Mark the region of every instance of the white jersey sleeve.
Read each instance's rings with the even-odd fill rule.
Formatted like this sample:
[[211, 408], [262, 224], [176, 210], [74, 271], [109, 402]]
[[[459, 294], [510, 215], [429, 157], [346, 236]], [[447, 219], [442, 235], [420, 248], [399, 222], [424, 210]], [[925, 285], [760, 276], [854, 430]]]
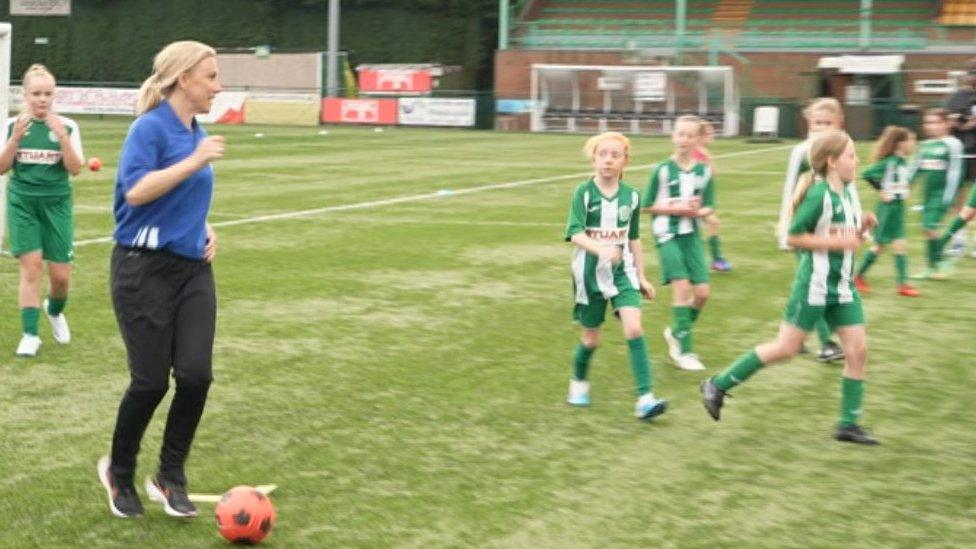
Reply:
[[79, 157], [84, 163], [84, 157], [79, 127], [75, 121], [69, 118], [61, 116], [61, 118], [64, 125], [71, 128], [70, 137], [70, 141], [73, 148]]
[[779, 217], [777, 232], [777, 236], [780, 249], [790, 249], [786, 242], [788, 237], [788, 231], [791, 203], [796, 184], [800, 176], [800, 169], [807, 151], [807, 141], [795, 146], [791, 152], [784, 182]]
[[963, 175], [963, 164], [962, 160], [963, 150], [963, 146], [960, 140], [953, 136], [949, 136], [943, 139], [948, 149], [948, 163], [946, 177], [946, 184], [942, 202], [947, 205], [953, 201], [960, 186]]

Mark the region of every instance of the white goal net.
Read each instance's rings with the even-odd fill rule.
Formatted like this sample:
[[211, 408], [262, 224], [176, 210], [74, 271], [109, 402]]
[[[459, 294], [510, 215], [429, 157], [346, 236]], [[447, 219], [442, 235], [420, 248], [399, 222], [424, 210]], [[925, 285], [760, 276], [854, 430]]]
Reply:
[[736, 136], [739, 130], [739, 108], [732, 66], [615, 66], [532, 64], [531, 68], [532, 131], [580, 132], [617, 131], [634, 134], [666, 134], [670, 132], [673, 119], [684, 114], [694, 114], [713, 122], [717, 135]]

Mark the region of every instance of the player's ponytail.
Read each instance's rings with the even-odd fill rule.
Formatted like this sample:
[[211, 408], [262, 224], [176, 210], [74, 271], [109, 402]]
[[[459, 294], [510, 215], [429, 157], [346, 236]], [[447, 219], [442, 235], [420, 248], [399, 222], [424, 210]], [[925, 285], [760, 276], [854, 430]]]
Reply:
[[53, 75], [45, 65], [37, 63], [33, 63], [24, 73], [22, 79], [22, 86], [26, 88], [28, 86], [30, 79], [36, 76], [48, 76], [53, 80], [55, 80]]
[[158, 106], [175, 89], [180, 76], [193, 70], [199, 62], [209, 57], [216, 57], [216, 52], [211, 46], [195, 41], [177, 41], [166, 46], [154, 57], [153, 72], [143, 83], [139, 90], [136, 108], [136, 115], [140, 115]]
[[897, 126], [886, 126], [881, 135], [874, 145], [870, 158], [870, 162], [874, 163], [893, 154], [900, 143], [914, 137], [914, 132], [905, 128]]
[[804, 174], [798, 180], [792, 199], [790, 218], [805, 198], [807, 193], [817, 178], [826, 178], [828, 169], [828, 159], [837, 159], [844, 151], [850, 141], [848, 134], [842, 131], [833, 131], [819, 135], [811, 140], [808, 161], [812, 169]]

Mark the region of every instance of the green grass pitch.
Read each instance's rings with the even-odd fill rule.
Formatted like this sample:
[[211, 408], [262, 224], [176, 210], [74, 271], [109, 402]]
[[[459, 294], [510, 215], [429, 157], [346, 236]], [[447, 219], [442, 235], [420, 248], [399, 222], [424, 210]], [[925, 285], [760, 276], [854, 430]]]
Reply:
[[[698, 384], [705, 374], [677, 371], [667, 364], [661, 330], [668, 318], [670, 290], [658, 285], [659, 298], [645, 304], [644, 324], [652, 355], [656, 393], [672, 401], [668, 414], [649, 424], [633, 419], [633, 384], [619, 325], [609, 320], [591, 370], [593, 405], [573, 410], [564, 404], [577, 328], [570, 322], [570, 245], [562, 241], [569, 196], [590, 168], [579, 152], [586, 136], [510, 134], [474, 131], [340, 128], [210, 128], [228, 138], [228, 155], [216, 164], [217, 184], [211, 219], [218, 229], [218, 329], [215, 351], [215, 384], [187, 467], [191, 492], [219, 493], [237, 484], [276, 483], [277, 527], [265, 543], [277, 547], [633, 547], [794, 546], [959, 547], [976, 541], [976, 443], [972, 395], [976, 380], [976, 260], [962, 258], [952, 281], [920, 283], [923, 297], [913, 300], [895, 296], [893, 259], [883, 255], [870, 274], [876, 292], [865, 298], [870, 348], [864, 422], [884, 443], [875, 449], [839, 444], [830, 439], [839, 409], [840, 368], [803, 357], [763, 370], [728, 401], [721, 424], [709, 419], [699, 401]], [[111, 517], [95, 473], [96, 458], [108, 451], [117, 406], [128, 379], [124, 354], [108, 295], [109, 236], [116, 160], [129, 121], [82, 119], [86, 155], [102, 157], [106, 168], [75, 179], [77, 257], [68, 309], [74, 340], [58, 347], [42, 318], [40, 355], [32, 360], [13, 358], [20, 331], [16, 300], [17, 264], [0, 257], [0, 547], [221, 547], [209, 504], [195, 521], [172, 520], [143, 496], [148, 516], [130, 521]], [[696, 327], [696, 348], [712, 375], [776, 331], [793, 273], [794, 258], [776, 250], [773, 234], [789, 144], [751, 144], [723, 139], [714, 145], [724, 249], [736, 270], [713, 278], [712, 298]], [[637, 138], [628, 180], [643, 190], [652, 164], [670, 154], [665, 138]], [[143, 440], [139, 479], [155, 470], [169, 392]], [[923, 254], [917, 215], [911, 215], [909, 271], [921, 270]], [[642, 223], [648, 274], [656, 282], [660, 274], [645, 218]], [[875, 191], [861, 184], [866, 209], [874, 202]]]

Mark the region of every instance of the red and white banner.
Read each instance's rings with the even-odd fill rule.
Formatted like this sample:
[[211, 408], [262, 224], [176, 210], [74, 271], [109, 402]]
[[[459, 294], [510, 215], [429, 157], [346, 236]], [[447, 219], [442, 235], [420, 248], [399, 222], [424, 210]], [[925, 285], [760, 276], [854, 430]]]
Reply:
[[[138, 89], [57, 87], [55, 97], [54, 111], [64, 114], [120, 114], [133, 115], [138, 94]], [[10, 86], [10, 111], [20, 111], [23, 105], [22, 87], [18, 86]]]
[[235, 124], [243, 124], [245, 121], [245, 105], [248, 94], [245, 92], [220, 92], [214, 99], [210, 112], [204, 115], [197, 115], [197, 120], [202, 123]]
[[444, 126], [465, 127], [475, 126], [475, 119], [476, 104], [474, 99], [411, 98], [399, 98], [399, 124], [406, 125]]
[[[57, 87], [53, 111], [64, 114], [134, 115], [138, 93], [138, 89], [124, 88], [93, 88]], [[248, 97], [247, 92], [222, 92], [216, 96], [210, 113], [196, 116], [199, 122], [206, 123], [235, 124], [244, 123], [245, 104]], [[10, 111], [15, 112], [23, 109], [23, 98], [21, 86], [10, 86]]]
[[397, 99], [358, 99], [324, 98], [322, 102], [322, 122], [331, 123], [348, 123], [378, 125], [395, 125], [397, 121]]
[[358, 69], [358, 83], [360, 92], [367, 93], [412, 94], [426, 94], [432, 91], [432, 77], [429, 70], [421, 69], [364, 69]]

